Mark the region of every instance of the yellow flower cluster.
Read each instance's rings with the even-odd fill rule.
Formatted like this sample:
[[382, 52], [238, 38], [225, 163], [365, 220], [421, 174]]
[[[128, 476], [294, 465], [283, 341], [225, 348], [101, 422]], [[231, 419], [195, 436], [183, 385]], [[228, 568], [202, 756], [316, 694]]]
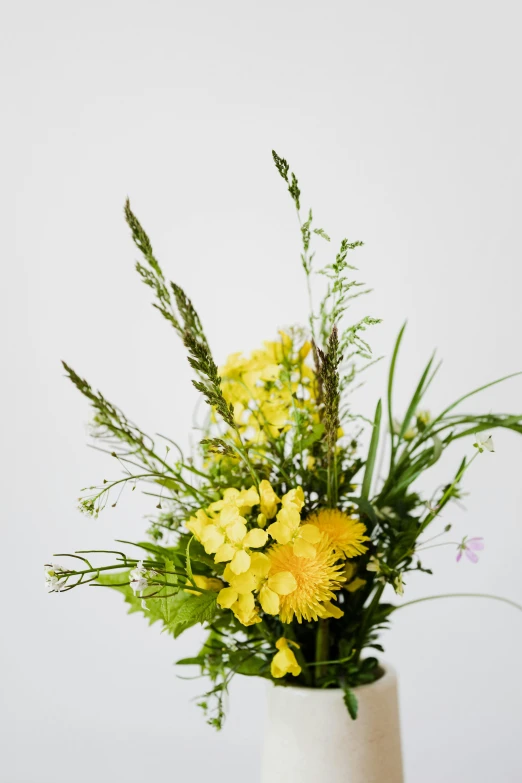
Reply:
[[267, 614], [278, 615], [283, 623], [289, 623], [295, 618], [299, 622], [329, 617], [340, 618], [343, 613], [333, 602], [342, 584], [351, 579], [346, 570], [345, 559], [365, 552], [366, 530], [361, 522], [339, 511], [327, 510], [316, 512], [302, 523], [301, 514], [304, 502], [302, 487], [296, 487], [279, 499], [268, 481], [262, 480], [258, 486], [244, 490], [226, 489], [221, 500], [214, 502], [206, 509], [200, 509], [186, 524], [187, 528], [204, 547], [207, 554], [213, 554], [215, 563], [225, 563], [222, 579], [227, 584], [219, 591], [218, 602], [222, 608], [230, 609], [243, 625], [248, 626], [261, 621], [260, 609]]
[[315, 374], [306, 361], [311, 349], [311, 342], [305, 341], [299, 346], [295, 345], [293, 338], [284, 332], [280, 332], [280, 341], [264, 342], [263, 348], [253, 352], [246, 358], [240, 353], [235, 353], [229, 356], [225, 365], [219, 368], [222, 390], [226, 401], [233, 404], [236, 423], [247, 432], [248, 440], [262, 442], [268, 437], [277, 437], [280, 431], [289, 428], [294, 406], [298, 409], [311, 409], [310, 400]]

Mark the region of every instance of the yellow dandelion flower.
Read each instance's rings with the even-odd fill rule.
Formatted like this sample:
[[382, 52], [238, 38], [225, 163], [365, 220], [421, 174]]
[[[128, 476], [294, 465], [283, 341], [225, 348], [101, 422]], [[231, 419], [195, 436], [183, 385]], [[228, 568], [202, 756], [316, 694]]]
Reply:
[[318, 527], [320, 531], [326, 535], [338, 551], [348, 558], [352, 558], [364, 554], [368, 548], [363, 542], [368, 541], [365, 525], [357, 519], [348, 515], [337, 509], [322, 509], [312, 514], [307, 518], [306, 523]]
[[290, 593], [279, 597], [280, 606], [279, 617], [283, 623], [290, 623], [295, 617], [300, 624], [303, 620], [315, 621], [324, 615], [325, 605], [336, 597], [335, 592], [339, 590], [345, 580], [343, 572], [343, 564], [338, 562], [340, 556], [333, 549], [328, 537], [324, 535], [315, 547], [315, 555], [311, 557], [301, 557], [295, 553], [293, 545], [289, 544], [271, 547], [266, 553], [271, 563], [270, 578], [281, 572], [289, 573], [295, 578], [296, 588]]

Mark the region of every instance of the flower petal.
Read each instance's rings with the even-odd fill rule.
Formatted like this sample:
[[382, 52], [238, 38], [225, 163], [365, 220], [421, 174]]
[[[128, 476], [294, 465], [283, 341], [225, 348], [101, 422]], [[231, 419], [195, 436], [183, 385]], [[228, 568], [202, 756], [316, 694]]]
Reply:
[[229, 562], [235, 556], [236, 550], [231, 544], [225, 543], [218, 549], [215, 555], [214, 559], [216, 563], [223, 562]]
[[292, 529], [287, 525], [280, 521], [273, 523], [269, 526], [268, 531], [269, 535], [277, 541], [278, 543], [283, 545], [289, 543], [292, 537]]
[[267, 585], [264, 585], [259, 592], [259, 601], [264, 611], [268, 614], [275, 615], [279, 613], [280, 603], [279, 595], [268, 587]]
[[258, 548], [263, 547], [266, 543], [268, 539], [268, 534], [266, 530], [259, 529], [253, 528], [248, 532], [243, 540], [243, 546], [254, 548]]
[[279, 595], [288, 595], [295, 591], [297, 587], [297, 582], [293, 574], [288, 571], [281, 571], [268, 578], [268, 587]]
[[297, 557], [312, 558], [316, 557], [316, 549], [313, 545], [309, 543], [303, 538], [297, 538], [293, 546], [293, 552]]
[[240, 516], [236, 521], [226, 527], [226, 533], [229, 540], [233, 543], [241, 543], [247, 534], [247, 529], [246, 525]]
[[230, 562], [230, 567], [233, 572], [238, 575], [243, 573], [247, 571], [250, 567], [251, 563], [251, 559], [249, 554], [243, 550], [238, 550]]
[[299, 529], [298, 533], [299, 537], [312, 544], [315, 544], [319, 542], [321, 538], [321, 532], [318, 527], [312, 524], [303, 524]]
[[238, 593], [230, 587], [224, 587], [219, 593], [217, 599], [217, 603], [223, 608], [230, 609], [235, 603], [238, 599]]

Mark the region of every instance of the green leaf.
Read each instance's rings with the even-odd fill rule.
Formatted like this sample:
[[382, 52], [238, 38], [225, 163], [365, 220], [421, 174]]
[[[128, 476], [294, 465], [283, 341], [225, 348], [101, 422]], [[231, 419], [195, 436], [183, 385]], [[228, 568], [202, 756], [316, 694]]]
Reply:
[[437, 435], [432, 435], [433, 445], [433, 455], [430, 461], [430, 466], [436, 463], [440, 457], [442, 453], [443, 449], [443, 444], [441, 440]]
[[319, 423], [314, 425], [311, 433], [302, 439], [299, 443], [300, 448], [307, 449], [311, 446], [321, 438], [324, 432], [325, 428], [323, 423]]
[[380, 399], [377, 404], [374, 421], [372, 434], [361, 491], [361, 499], [368, 500], [370, 491], [377, 453], [380, 433], [380, 429], [382, 410], [382, 403]]
[[362, 513], [364, 513], [375, 525], [378, 520], [374, 509], [372, 505], [368, 500], [364, 498], [360, 498], [352, 496], [347, 496], [347, 500], [353, 503], [359, 507]]
[[522, 375], [522, 370], [503, 377], [477, 388], [461, 397], [445, 409], [431, 424], [433, 425], [443, 419], [446, 415], [448, 413], [462, 402], [472, 396], [495, 385], [515, 377]]
[[405, 321], [399, 333], [395, 344], [389, 371], [387, 396], [388, 408], [388, 419], [390, 435], [392, 442], [392, 463], [395, 450], [394, 434], [393, 413], [392, 401], [393, 393], [393, 387], [396, 364], [400, 346], [407, 323]]
[[198, 657], [189, 657], [181, 659], [176, 661], [176, 665], [194, 665], [205, 666], [205, 656], [200, 656]]
[[358, 701], [353, 691], [346, 685], [343, 689], [344, 695], [344, 702], [351, 717], [354, 721], [357, 717], [358, 711]]
[[194, 578], [191, 563], [190, 552], [190, 548], [191, 544], [194, 539], [194, 536], [192, 536], [187, 545], [186, 552], [186, 570], [189, 578], [192, 584], [194, 584]]
[[401, 440], [408, 429], [411, 420], [420, 403], [420, 402], [425, 391], [425, 384], [435, 357], [434, 353], [428, 363], [417, 386], [408, 408], [400, 429], [399, 436]]
[[268, 670], [268, 664], [265, 658], [254, 656], [250, 653], [240, 652], [230, 656], [230, 663], [235, 673], [247, 676], [260, 676], [264, 670]]
[[176, 619], [182, 606], [190, 599], [190, 595], [183, 590], [173, 594], [173, 587], [166, 587], [161, 589], [156, 596], [145, 601], [145, 606], [142, 605], [142, 599], [135, 595], [130, 585], [121, 584], [129, 578], [129, 572], [123, 572], [118, 574], [110, 573], [100, 574], [96, 580], [99, 585], [115, 589], [122, 593], [126, 602], [129, 606], [129, 613], [141, 612], [151, 625], [159, 621], [169, 633], [176, 635]]
[[183, 631], [196, 624], [210, 621], [215, 616], [217, 605], [217, 594], [204, 593], [204, 594], [189, 597], [182, 605], [174, 618], [173, 627], [173, 632], [176, 637]]

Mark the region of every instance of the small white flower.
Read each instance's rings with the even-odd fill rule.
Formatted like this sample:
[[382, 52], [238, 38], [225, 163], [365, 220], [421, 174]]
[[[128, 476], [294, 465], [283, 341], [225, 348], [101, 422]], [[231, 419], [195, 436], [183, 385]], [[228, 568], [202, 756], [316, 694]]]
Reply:
[[473, 446], [478, 449], [479, 453], [483, 453], [486, 450], [490, 452], [494, 452], [495, 450], [493, 440], [491, 435], [489, 435], [484, 438], [478, 436], [476, 441]]
[[404, 594], [404, 587], [402, 578], [402, 574], [399, 574], [394, 580], [393, 585], [396, 593], [401, 596]]
[[392, 434], [398, 435], [400, 433], [401, 429], [401, 423], [397, 418], [393, 418], [392, 421], [392, 426], [391, 430]]
[[136, 596], [141, 592], [148, 587], [147, 570], [144, 566], [143, 561], [140, 561], [137, 565], [135, 569], [130, 572], [130, 579], [131, 587]]
[[371, 556], [367, 565], [367, 571], [378, 573], [382, 572], [381, 571], [381, 564], [378, 558], [383, 555], [378, 555], [376, 556]]
[[49, 564], [44, 567], [45, 586], [49, 592], [59, 592], [65, 588], [66, 584], [66, 576], [63, 575], [64, 570], [61, 566], [54, 564]]

